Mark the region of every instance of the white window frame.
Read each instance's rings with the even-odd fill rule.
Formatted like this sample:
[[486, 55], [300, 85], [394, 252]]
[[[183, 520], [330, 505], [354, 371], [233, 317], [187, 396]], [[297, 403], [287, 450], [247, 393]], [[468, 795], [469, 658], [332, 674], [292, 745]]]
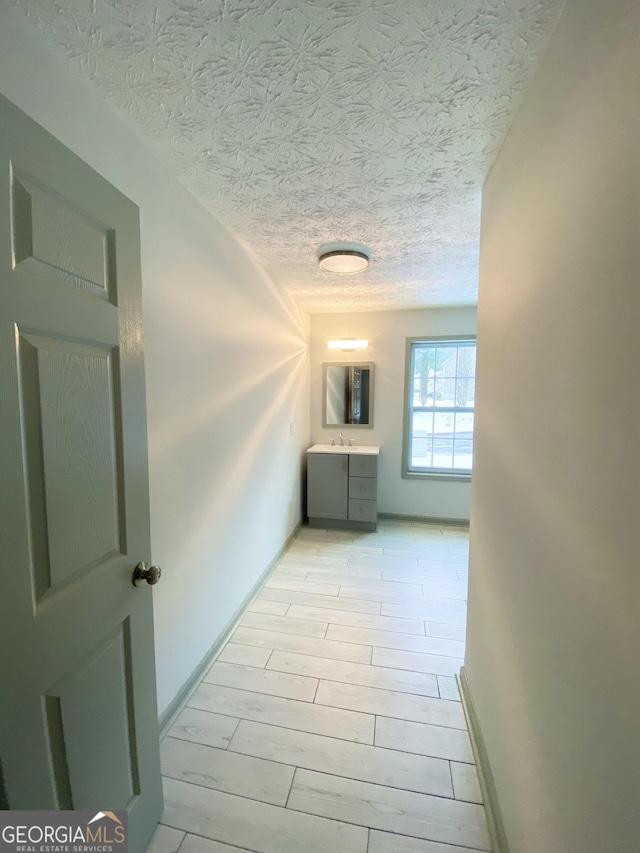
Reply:
[[437, 337], [427, 336], [406, 339], [403, 449], [402, 456], [402, 477], [409, 479], [421, 479], [425, 478], [436, 479], [470, 481], [471, 477], [471, 470], [467, 469], [419, 468], [412, 467], [411, 463], [412, 455], [412, 440], [411, 429], [413, 412], [417, 410], [427, 412], [442, 413], [475, 412], [475, 405], [464, 407], [415, 406], [413, 402], [414, 386], [414, 352], [418, 344], [425, 344], [435, 347], [449, 344], [455, 346], [463, 344], [476, 344], [476, 336], [469, 336], [458, 335], [454, 336]]

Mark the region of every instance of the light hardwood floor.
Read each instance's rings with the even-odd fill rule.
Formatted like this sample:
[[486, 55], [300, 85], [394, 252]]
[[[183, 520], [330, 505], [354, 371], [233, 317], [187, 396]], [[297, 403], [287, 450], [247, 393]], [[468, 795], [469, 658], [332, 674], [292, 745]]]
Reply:
[[170, 729], [161, 746], [166, 811], [147, 853], [431, 853], [471, 853], [491, 850], [475, 766], [455, 679], [464, 657], [468, 537], [466, 530], [382, 519], [375, 534], [303, 528]]

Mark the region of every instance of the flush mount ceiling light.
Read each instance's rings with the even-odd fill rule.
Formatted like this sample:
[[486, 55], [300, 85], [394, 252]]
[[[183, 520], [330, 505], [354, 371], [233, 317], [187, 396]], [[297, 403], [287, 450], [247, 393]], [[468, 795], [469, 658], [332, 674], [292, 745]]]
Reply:
[[324, 271], [343, 275], [362, 272], [367, 269], [369, 262], [369, 257], [363, 252], [352, 250], [336, 250], [324, 252], [318, 259], [320, 268]]

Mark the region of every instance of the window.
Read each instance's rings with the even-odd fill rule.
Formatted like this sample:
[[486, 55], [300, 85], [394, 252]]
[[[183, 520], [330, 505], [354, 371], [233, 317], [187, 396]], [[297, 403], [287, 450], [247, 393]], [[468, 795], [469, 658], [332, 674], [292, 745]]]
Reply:
[[407, 346], [404, 476], [437, 475], [468, 478], [471, 472], [474, 417], [474, 402], [476, 343], [474, 338], [428, 339], [408, 339]]

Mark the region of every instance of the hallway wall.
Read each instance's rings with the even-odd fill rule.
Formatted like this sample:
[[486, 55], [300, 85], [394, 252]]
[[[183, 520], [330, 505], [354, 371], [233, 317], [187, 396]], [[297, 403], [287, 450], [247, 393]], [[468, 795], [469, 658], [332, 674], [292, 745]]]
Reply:
[[640, 508], [640, 397], [638, 390], [640, 295], [640, 61], [640, 5], [634, 0], [570, 0], [536, 76], [485, 185], [482, 217], [475, 464], [472, 492], [470, 588], [466, 665], [471, 693], [490, 760], [511, 853], [625, 853], [640, 849], [637, 797], [638, 777], [639, 635], [638, 512]]
[[[322, 403], [323, 363], [329, 361], [342, 362], [371, 361], [375, 362], [374, 420], [372, 429], [347, 428], [343, 431], [346, 439], [352, 437], [357, 444], [380, 444], [378, 491], [379, 512], [403, 515], [458, 519], [469, 519], [470, 482], [432, 479], [406, 479], [401, 477], [403, 429], [406, 338], [423, 336], [474, 335], [476, 330], [476, 307], [464, 307], [325, 314], [314, 314], [311, 318], [311, 438], [313, 443], [325, 443], [338, 436], [340, 429], [322, 427]], [[354, 354], [327, 348], [327, 340], [343, 338], [368, 339], [371, 346]]]
[[159, 712], [164, 710], [187, 680], [301, 517], [301, 465], [309, 442], [308, 391], [308, 320], [229, 234], [164, 168], [149, 149], [90, 91], [74, 77], [65, 61], [48, 53], [33, 30], [4, 4], [0, 14], [0, 91], [74, 151], [140, 207], [149, 445], [152, 557], [163, 569], [163, 579], [154, 593]]

